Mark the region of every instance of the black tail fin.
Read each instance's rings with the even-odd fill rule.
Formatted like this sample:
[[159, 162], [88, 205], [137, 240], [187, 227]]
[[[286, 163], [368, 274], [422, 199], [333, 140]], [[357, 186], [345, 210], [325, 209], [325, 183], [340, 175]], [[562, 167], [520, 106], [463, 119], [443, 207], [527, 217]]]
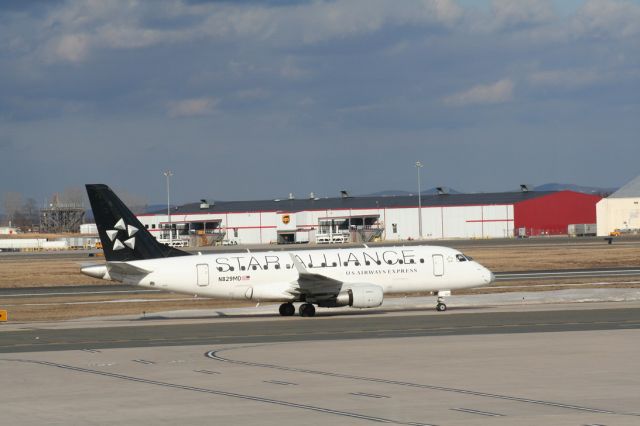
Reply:
[[105, 257], [107, 261], [127, 261], [189, 255], [191, 254], [159, 243], [145, 228], [135, 216], [107, 185], [99, 184], [87, 184], [86, 188], [102, 244]]

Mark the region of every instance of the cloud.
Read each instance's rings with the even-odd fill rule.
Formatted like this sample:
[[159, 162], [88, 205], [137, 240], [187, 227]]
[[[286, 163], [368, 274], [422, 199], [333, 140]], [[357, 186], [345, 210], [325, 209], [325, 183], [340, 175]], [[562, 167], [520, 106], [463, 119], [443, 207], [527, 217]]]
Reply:
[[333, 39], [371, 34], [390, 26], [413, 25], [423, 26], [440, 25], [448, 26], [454, 24], [463, 15], [463, 11], [454, 0], [406, 0], [400, 3], [392, 3], [385, 0], [345, 0], [292, 3], [277, 7], [261, 3], [210, 2], [194, 3], [169, 0], [159, 0], [152, 3], [122, 0], [110, 2], [94, 0], [77, 0], [67, 2], [51, 11], [44, 19], [40, 28], [44, 32], [52, 32], [61, 39], [60, 46], [56, 51], [60, 59], [75, 62], [82, 60], [89, 50], [95, 48], [134, 49], [170, 43], [177, 43], [204, 39], [213, 42], [243, 38], [261, 42], [271, 41], [287, 45], [297, 45], [301, 43], [317, 43]]
[[537, 71], [529, 74], [528, 79], [531, 84], [539, 86], [574, 88], [588, 86], [602, 79], [602, 77], [596, 70], [580, 69], [565, 69], [563, 70], [553, 70]]
[[453, 94], [444, 98], [443, 101], [446, 105], [453, 106], [463, 106], [479, 104], [496, 104], [510, 101], [513, 97], [514, 82], [510, 79], [503, 79], [492, 84], [475, 86], [467, 90]]
[[170, 117], [175, 118], [185, 117], [204, 116], [211, 115], [216, 112], [216, 108], [218, 103], [218, 100], [211, 98], [193, 98], [191, 99], [187, 99], [171, 102], [168, 105], [167, 112]]
[[596, 38], [624, 38], [636, 36], [640, 33], [640, 5], [626, 0], [588, 0], [578, 12], [574, 18], [572, 24], [572, 29], [575, 35], [581, 35]]
[[269, 97], [271, 93], [267, 90], [260, 88], [255, 88], [251, 89], [246, 89], [238, 91], [235, 95], [236, 98], [242, 100], [260, 100], [265, 99]]
[[340, 0], [333, 2], [315, 2], [310, 5], [292, 10], [289, 16], [285, 15], [282, 23], [301, 32], [303, 42], [312, 43], [333, 39], [374, 33], [387, 26], [412, 25], [423, 26], [438, 25], [449, 26], [454, 24], [463, 16], [463, 11], [454, 0], [407, 0], [400, 2], [389, 2], [385, 0]]
[[547, 0], [520, 0], [516, 2], [512, 0], [492, 0], [492, 14], [491, 23], [494, 29], [510, 28], [522, 26], [546, 23], [555, 18], [551, 1]]
[[71, 62], [79, 62], [85, 59], [89, 49], [89, 40], [86, 34], [70, 34], [62, 37], [54, 44], [54, 53], [57, 58]]
[[296, 62], [294, 58], [290, 56], [287, 56], [284, 61], [280, 68], [280, 75], [287, 79], [295, 80], [300, 79], [304, 77], [309, 74], [309, 72], [296, 64]]

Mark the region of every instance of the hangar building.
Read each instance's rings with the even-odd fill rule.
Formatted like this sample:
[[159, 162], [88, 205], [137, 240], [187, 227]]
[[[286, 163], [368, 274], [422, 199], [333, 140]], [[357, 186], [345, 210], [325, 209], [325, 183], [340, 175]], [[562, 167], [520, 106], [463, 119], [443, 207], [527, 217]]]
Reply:
[[[423, 239], [482, 238], [499, 238], [519, 236], [555, 235], [567, 234], [568, 224], [595, 224], [595, 205], [602, 197], [570, 191], [524, 191], [501, 193], [454, 194], [423, 195], [418, 209], [418, 196], [405, 196], [351, 197], [343, 193], [342, 197], [251, 201], [244, 201], [188, 204], [171, 209], [171, 226], [174, 240], [191, 240], [190, 245], [208, 245], [218, 241], [232, 244], [366, 242], [379, 240], [398, 241], [420, 238], [420, 211], [422, 218]], [[162, 241], [168, 240], [169, 221], [165, 211], [152, 214], [139, 215], [139, 219], [152, 234]]]
[[609, 196], [598, 202], [596, 207], [597, 219], [597, 234], [600, 236], [607, 236], [611, 232], [617, 229], [626, 232], [636, 232], [640, 231], [640, 175]]

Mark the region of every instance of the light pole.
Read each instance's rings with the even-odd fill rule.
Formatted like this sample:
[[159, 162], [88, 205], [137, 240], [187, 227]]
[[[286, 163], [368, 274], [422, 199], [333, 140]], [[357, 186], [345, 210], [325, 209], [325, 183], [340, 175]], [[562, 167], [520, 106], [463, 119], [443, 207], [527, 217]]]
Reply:
[[417, 161], [415, 165], [417, 169], [418, 189], [418, 211], [419, 235], [419, 239], [423, 239], [422, 222], [422, 213], [421, 208], [422, 210], [421, 201], [421, 187], [420, 170], [423, 166], [421, 162]]
[[163, 173], [166, 178], [167, 200], [167, 212], [169, 228], [169, 245], [172, 245], [172, 230], [171, 226], [170, 205], [170, 186], [169, 181], [171, 176], [173, 176], [173, 175], [172, 171], [168, 170], [164, 172]]

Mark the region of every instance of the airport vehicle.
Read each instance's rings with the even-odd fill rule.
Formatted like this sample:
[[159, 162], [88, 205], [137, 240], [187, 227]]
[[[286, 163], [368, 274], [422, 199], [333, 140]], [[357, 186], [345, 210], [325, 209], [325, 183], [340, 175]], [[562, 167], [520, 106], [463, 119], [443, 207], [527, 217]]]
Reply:
[[356, 308], [372, 308], [380, 306], [386, 294], [431, 291], [438, 296], [436, 310], [445, 311], [444, 297], [449, 296], [452, 290], [487, 285], [494, 281], [494, 275], [486, 268], [455, 249], [425, 245], [405, 247], [369, 247], [320, 250], [255, 252], [246, 251], [231, 253], [196, 255], [159, 243], [145, 228], [108, 186], [99, 184], [86, 185], [107, 264], [85, 266], [81, 270], [84, 274], [101, 279], [117, 281], [128, 284], [202, 296], [260, 301], [279, 301], [281, 316], [295, 315], [294, 302], [302, 302], [298, 309], [301, 317], [315, 316], [315, 305], [322, 307], [350, 306]]

